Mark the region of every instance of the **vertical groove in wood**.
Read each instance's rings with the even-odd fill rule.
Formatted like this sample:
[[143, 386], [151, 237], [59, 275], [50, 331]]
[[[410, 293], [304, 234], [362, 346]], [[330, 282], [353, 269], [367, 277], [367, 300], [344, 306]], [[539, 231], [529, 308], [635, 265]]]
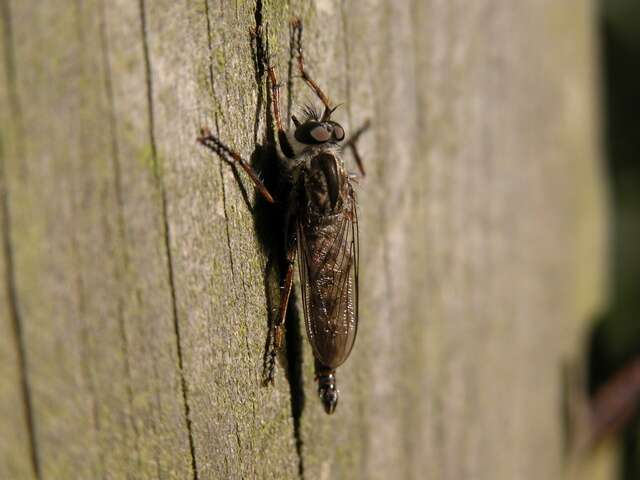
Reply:
[[122, 262], [124, 276], [122, 288], [124, 329], [128, 351], [133, 400], [132, 421], [139, 458], [137, 469], [139, 477], [150, 478], [168, 475], [182, 478], [195, 475], [189, 437], [188, 419], [185, 415], [185, 386], [182, 380], [178, 339], [175, 330], [175, 307], [170, 257], [167, 248], [168, 232], [163, 208], [161, 174], [156, 152], [150, 69], [142, 7], [140, 2], [103, 3], [109, 75], [107, 93], [114, 122], [113, 126], [114, 144], [117, 148], [114, 179], [116, 196], [121, 198], [118, 216], [120, 236], [127, 250]]
[[161, 211], [163, 223], [163, 235], [167, 265], [168, 279], [171, 296], [171, 302], [180, 380], [184, 410], [184, 419], [188, 435], [192, 474], [194, 480], [198, 479], [198, 470], [192, 428], [187, 381], [184, 372], [184, 366], [180, 330], [180, 324], [178, 316], [172, 255], [172, 250], [170, 242], [171, 233], [167, 211], [167, 196], [164, 183], [160, 174], [160, 168], [155, 137], [154, 102], [151, 62], [148, 44], [148, 36], [145, 5], [145, 0], [140, 0], [140, 17], [142, 29], [142, 42], [144, 55], [148, 108], [149, 136], [156, 183], [161, 199]]

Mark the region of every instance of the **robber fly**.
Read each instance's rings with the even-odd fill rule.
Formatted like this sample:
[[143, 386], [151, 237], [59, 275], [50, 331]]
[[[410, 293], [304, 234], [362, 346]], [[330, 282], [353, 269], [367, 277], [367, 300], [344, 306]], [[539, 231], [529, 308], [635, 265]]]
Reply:
[[[297, 255], [307, 335], [313, 350], [318, 391], [325, 410], [329, 414], [334, 413], [340, 394], [336, 386], [336, 370], [348, 357], [355, 341], [358, 324], [358, 227], [353, 179], [345, 168], [342, 156], [343, 150], [350, 148], [364, 177], [364, 169], [354, 142], [367, 127], [368, 123], [347, 140], [342, 126], [330, 118], [336, 108], [305, 69], [301, 39], [303, 24], [296, 18], [292, 22], [292, 33], [300, 76], [322, 102], [324, 109], [322, 114], [311, 107], [306, 107], [302, 119], [291, 116], [294, 128], [287, 130], [283, 128], [280, 113], [279, 87], [274, 67], [268, 64], [267, 71], [272, 93], [272, 107], [277, 135], [277, 150], [281, 169], [291, 187], [286, 202], [286, 252], [287, 266], [277, 318], [273, 328], [274, 347], [278, 350], [283, 344], [285, 318], [293, 283], [294, 264]], [[198, 141], [221, 156], [239, 164], [251, 178], [257, 189], [268, 202], [275, 203], [274, 198], [248, 163], [204, 128]]]

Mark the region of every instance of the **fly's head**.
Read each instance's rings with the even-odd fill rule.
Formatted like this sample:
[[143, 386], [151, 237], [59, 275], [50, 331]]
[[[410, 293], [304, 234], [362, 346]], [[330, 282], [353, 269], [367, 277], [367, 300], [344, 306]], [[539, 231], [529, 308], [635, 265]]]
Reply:
[[302, 123], [293, 115], [292, 120], [295, 126], [294, 135], [295, 140], [300, 143], [307, 146], [316, 146], [325, 144], [336, 145], [343, 141], [345, 137], [345, 132], [343, 127], [337, 122], [330, 119], [331, 115], [335, 109], [325, 111], [321, 116], [312, 106], [306, 106], [304, 112], [306, 117]]
[[324, 121], [309, 120], [297, 126], [294, 135], [296, 140], [301, 143], [309, 146], [325, 144], [337, 144], [345, 139], [345, 133], [343, 127], [336, 122], [330, 120]]
[[327, 414], [332, 414], [335, 410], [338, 403], [339, 397], [339, 392], [334, 383], [328, 385], [322, 385], [319, 389], [319, 395], [322, 403]]

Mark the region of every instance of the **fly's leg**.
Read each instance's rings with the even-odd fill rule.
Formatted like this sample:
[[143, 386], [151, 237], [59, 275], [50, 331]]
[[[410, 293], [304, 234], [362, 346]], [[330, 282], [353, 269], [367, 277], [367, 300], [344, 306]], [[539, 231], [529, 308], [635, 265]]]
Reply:
[[263, 183], [256, 172], [239, 154], [232, 150], [224, 144], [207, 129], [203, 128], [200, 132], [200, 136], [196, 140], [226, 160], [238, 163], [245, 171], [249, 176], [260, 193], [269, 203], [275, 203], [275, 200]]
[[282, 126], [280, 111], [280, 96], [279, 94], [281, 85], [277, 81], [275, 70], [272, 65], [268, 65], [267, 69], [272, 93], [272, 107], [278, 141], [281, 151], [287, 158], [294, 158], [294, 153], [290, 145], [285, 132]]
[[279, 95], [281, 86], [278, 82], [274, 67], [270, 63], [267, 67], [272, 94], [272, 108], [277, 131], [278, 135], [285, 132], [282, 126], [280, 111], [280, 95]]
[[302, 44], [302, 21], [296, 17], [291, 21], [292, 35], [292, 41], [295, 46], [295, 49], [297, 53], [297, 59], [298, 69], [301, 77], [305, 82], [314, 92], [322, 102], [324, 106], [324, 111], [321, 119], [324, 121], [328, 120], [331, 114], [335, 109], [331, 106], [331, 102], [329, 98], [322, 90], [314, 80], [310, 77], [305, 68]]
[[293, 238], [289, 245], [287, 253], [287, 269], [281, 295], [280, 304], [278, 312], [278, 316], [274, 325], [274, 346], [277, 351], [282, 348], [284, 336], [284, 327], [288, 305], [292, 289], [294, 272], [294, 265], [297, 249], [296, 251], [295, 239]]
[[366, 120], [363, 125], [359, 128], [347, 139], [343, 145], [343, 148], [349, 147], [357, 142], [362, 134], [363, 134], [370, 128], [371, 124], [370, 120]]
[[269, 346], [273, 347], [269, 349], [268, 360], [265, 364], [263, 378], [263, 385], [274, 384], [275, 360], [276, 354], [282, 348], [284, 341], [285, 328], [284, 327], [288, 305], [293, 285], [294, 265], [296, 254], [295, 237], [291, 237], [287, 254], [287, 269], [284, 284], [281, 289], [280, 302], [276, 318], [272, 326]]
[[357, 149], [357, 142], [360, 136], [367, 131], [370, 127], [370, 122], [368, 119], [364, 124], [349, 137], [345, 142], [342, 147], [343, 150], [349, 148], [352, 152], [362, 176], [364, 177], [366, 174], [363, 162], [361, 157]]

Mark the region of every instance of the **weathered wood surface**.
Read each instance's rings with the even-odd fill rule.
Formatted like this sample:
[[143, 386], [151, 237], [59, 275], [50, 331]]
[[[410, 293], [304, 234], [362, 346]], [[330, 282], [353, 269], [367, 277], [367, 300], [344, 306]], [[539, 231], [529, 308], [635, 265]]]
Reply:
[[[0, 110], [3, 249], [0, 262], [0, 478], [414, 478], [477, 479], [558, 478], [563, 469], [561, 371], [564, 360], [579, 353], [585, 321], [601, 300], [604, 208], [595, 117], [593, 13], [589, 1], [520, 1], [264, 1], [263, 18], [281, 78], [288, 80], [288, 20], [294, 13], [304, 19], [307, 60], [314, 75], [336, 101], [346, 102], [338, 116], [349, 130], [371, 117], [374, 128], [360, 143], [369, 174], [359, 190], [362, 246], [361, 325], [353, 355], [337, 375], [342, 398], [335, 416], [327, 417], [316, 399], [311, 350], [303, 343], [301, 392], [280, 361], [273, 389], [260, 386], [268, 314], [264, 274], [270, 254], [255, 231], [254, 192], [246, 177], [195, 145], [198, 127], [219, 128], [220, 137], [248, 157], [264, 136], [264, 84], [256, 83], [248, 32], [256, 24], [255, 1], [96, 0], [43, 2], [2, 0]], [[291, 92], [295, 103], [311, 98], [296, 82]]]

